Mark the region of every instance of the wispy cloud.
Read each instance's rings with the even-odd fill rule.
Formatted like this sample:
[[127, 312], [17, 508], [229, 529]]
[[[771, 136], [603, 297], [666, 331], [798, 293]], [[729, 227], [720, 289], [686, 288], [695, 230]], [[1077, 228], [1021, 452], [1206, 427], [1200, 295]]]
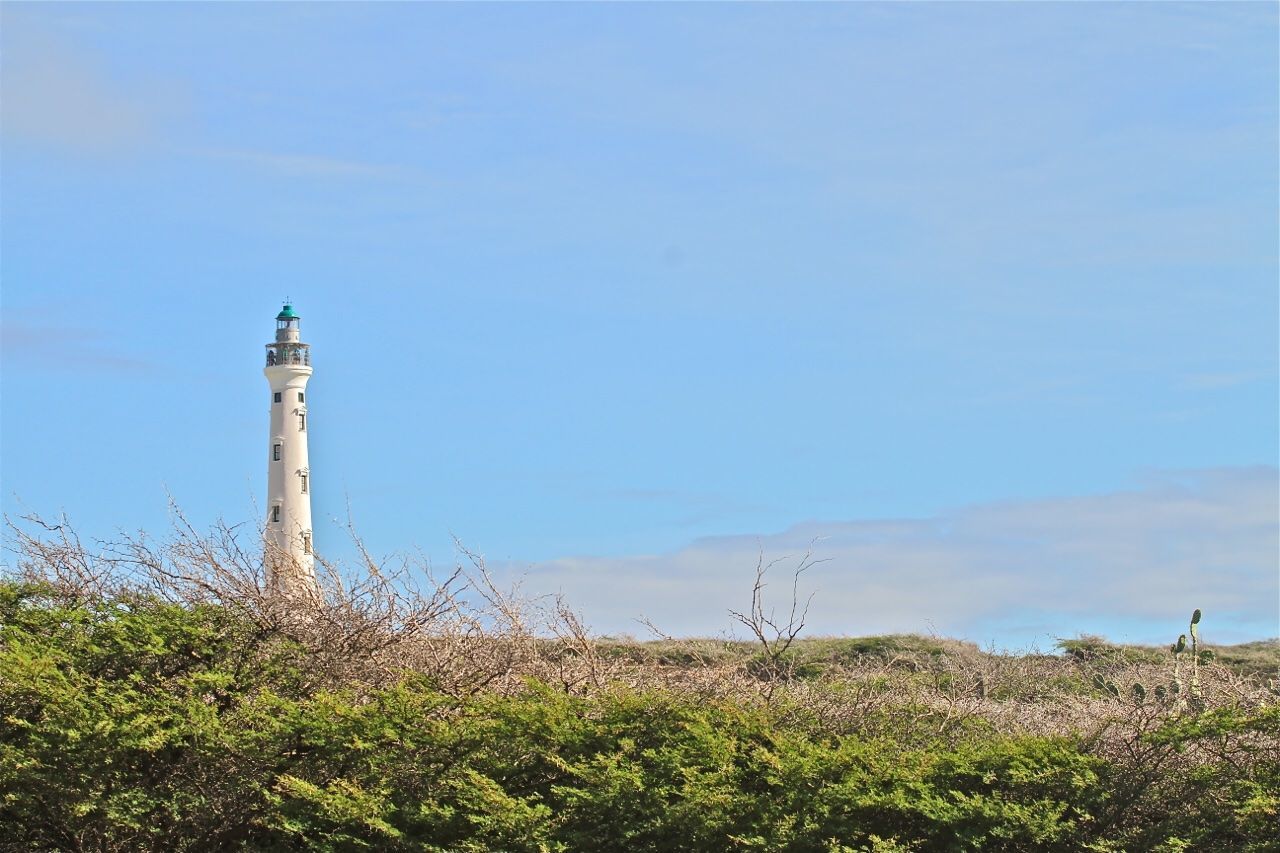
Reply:
[[152, 370], [155, 365], [148, 361], [117, 351], [102, 331], [80, 328], [37, 326], [6, 319], [0, 326], [0, 350], [7, 365], [20, 367], [25, 370], [92, 370], [130, 373]]
[[0, 113], [5, 138], [87, 152], [110, 153], [131, 150], [154, 139], [161, 118], [181, 105], [182, 97], [172, 85], [158, 81], [134, 82], [128, 86], [112, 76], [110, 71], [95, 55], [26, 22], [23, 17], [6, 13], [2, 63]]
[[[1267, 466], [1164, 474], [1131, 491], [973, 506], [922, 519], [805, 522], [776, 535], [703, 538], [671, 554], [618, 558], [583, 557], [552, 560], [527, 568], [526, 587], [538, 591], [563, 591], [600, 631], [634, 632], [641, 614], [676, 634], [715, 634], [728, 627], [727, 608], [742, 608], [758, 553], [773, 557], [803, 553], [812, 543], [816, 555], [828, 560], [805, 575], [805, 586], [816, 591], [810, 626], [814, 633], [849, 634], [931, 630], [1014, 646], [1038, 643], [1088, 630], [1136, 641], [1162, 641], [1195, 606], [1211, 614], [1213, 640], [1225, 642], [1278, 633], [1280, 534], [1277, 469]], [[773, 586], [781, 606], [790, 591], [781, 573]]]
[[190, 154], [211, 159], [229, 161], [289, 176], [310, 177], [393, 177], [403, 172], [401, 168], [395, 166], [344, 159], [320, 155], [293, 153], [282, 153], [259, 150], [224, 148], [204, 148], [191, 150]]
[[1186, 390], [1197, 391], [1209, 391], [1230, 388], [1248, 384], [1265, 378], [1266, 374], [1260, 371], [1223, 371], [1221, 372], [1202, 372], [1187, 374], [1181, 378], [1180, 387]]
[[[18, 17], [6, 15], [0, 112], [5, 139], [57, 147], [81, 153], [119, 154], [147, 146], [160, 146], [172, 152], [161, 131], [165, 120], [188, 110], [189, 105], [179, 86], [170, 81], [121, 79], [93, 52]], [[397, 167], [318, 154], [245, 147], [213, 147], [177, 148], [177, 153], [212, 160], [230, 162], [286, 176], [318, 178], [393, 177], [403, 171]]]
[[743, 501], [721, 493], [658, 488], [626, 488], [593, 493], [591, 497], [631, 504], [646, 504], [675, 508], [684, 513], [675, 522], [682, 526], [690, 526], [768, 508], [759, 504]]

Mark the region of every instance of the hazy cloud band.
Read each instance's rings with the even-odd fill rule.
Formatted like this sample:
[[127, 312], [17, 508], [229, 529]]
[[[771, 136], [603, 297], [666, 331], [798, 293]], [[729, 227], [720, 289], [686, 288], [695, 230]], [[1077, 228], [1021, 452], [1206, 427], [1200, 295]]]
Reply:
[[[1132, 491], [971, 506], [931, 518], [802, 523], [775, 535], [703, 538], [671, 554], [622, 558], [580, 557], [558, 559], [529, 566], [524, 583], [533, 592], [563, 592], [600, 631], [639, 633], [636, 617], [646, 615], [673, 634], [719, 634], [730, 626], [725, 609], [744, 607], [758, 553], [770, 558], [803, 553], [812, 542], [815, 556], [828, 560], [804, 575], [802, 590], [816, 591], [810, 621], [813, 634], [854, 634], [933, 631], [1011, 646], [1051, 643], [1053, 637], [1096, 631], [1133, 642], [1163, 642], [1175, 636], [1193, 607], [1205, 609], [1207, 634], [1222, 643], [1278, 634], [1280, 536], [1277, 468], [1262, 466], [1163, 474]], [[778, 565], [770, 592], [779, 608], [789, 601], [788, 565]]]

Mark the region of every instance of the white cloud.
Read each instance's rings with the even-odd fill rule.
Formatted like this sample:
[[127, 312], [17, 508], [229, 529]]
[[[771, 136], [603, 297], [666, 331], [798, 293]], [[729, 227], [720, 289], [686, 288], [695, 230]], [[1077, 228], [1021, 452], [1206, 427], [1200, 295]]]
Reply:
[[[815, 556], [828, 560], [804, 575], [801, 588], [815, 591], [809, 633], [853, 635], [890, 632], [935, 632], [1012, 646], [1050, 643], [1053, 637], [1100, 631], [1120, 640], [1160, 643], [1177, 634], [1192, 608], [1204, 608], [1206, 636], [1221, 643], [1278, 634], [1280, 533], [1276, 467], [1206, 469], [1154, 476], [1140, 488], [1116, 493], [978, 505], [923, 519], [805, 522], [775, 535], [718, 537], [699, 540], [672, 554], [616, 558], [574, 556], [528, 566], [524, 582], [530, 592], [563, 592], [598, 631], [639, 633], [636, 616], [648, 616], [671, 634], [716, 635], [731, 627], [726, 610], [745, 606], [757, 557], [762, 549], [767, 558], [802, 554], [812, 542]], [[789, 570], [780, 564], [770, 590], [779, 608], [789, 602]]]

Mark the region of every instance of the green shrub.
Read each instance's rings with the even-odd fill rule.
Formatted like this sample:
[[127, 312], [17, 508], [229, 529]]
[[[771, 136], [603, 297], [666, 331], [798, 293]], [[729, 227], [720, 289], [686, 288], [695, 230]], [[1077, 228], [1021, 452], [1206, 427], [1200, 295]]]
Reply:
[[[354, 683], [332, 690], [297, 645], [218, 606], [183, 607], [139, 596], [80, 601], [36, 585], [0, 584], [0, 821], [3, 850], [629, 851], [890, 851], [1134, 849], [1272, 850], [1280, 777], [1276, 757], [1280, 718], [1275, 708], [1231, 708], [1167, 720], [1135, 745], [1143, 761], [1127, 765], [1078, 738], [1000, 734], [981, 717], [961, 717], [946, 728], [911, 723], [935, 712], [927, 705], [883, 705], [837, 735], [794, 696], [763, 707], [663, 690], [632, 690], [616, 686], [575, 697], [534, 681], [515, 695], [481, 692], [464, 699], [446, 697], [426, 678], [407, 672], [391, 687]], [[813, 695], [838, 700], [841, 686]]]

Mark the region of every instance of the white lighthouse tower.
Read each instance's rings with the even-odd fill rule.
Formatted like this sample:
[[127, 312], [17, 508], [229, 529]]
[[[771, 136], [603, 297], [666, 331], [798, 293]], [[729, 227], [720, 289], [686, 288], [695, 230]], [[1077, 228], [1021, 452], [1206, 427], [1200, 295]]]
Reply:
[[275, 342], [267, 344], [265, 374], [271, 389], [270, 428], [268, 448], [268, 485], [265, 536], [265, 559], [273, 588], [288, 595], [313, 594], [317, 589], [312, 548], [312, 526], [307, 434], [308, 423], [305, 388], [312, 372], [308, 345], [300, 341], [299, 315], [286, 303], [277, 317]]

